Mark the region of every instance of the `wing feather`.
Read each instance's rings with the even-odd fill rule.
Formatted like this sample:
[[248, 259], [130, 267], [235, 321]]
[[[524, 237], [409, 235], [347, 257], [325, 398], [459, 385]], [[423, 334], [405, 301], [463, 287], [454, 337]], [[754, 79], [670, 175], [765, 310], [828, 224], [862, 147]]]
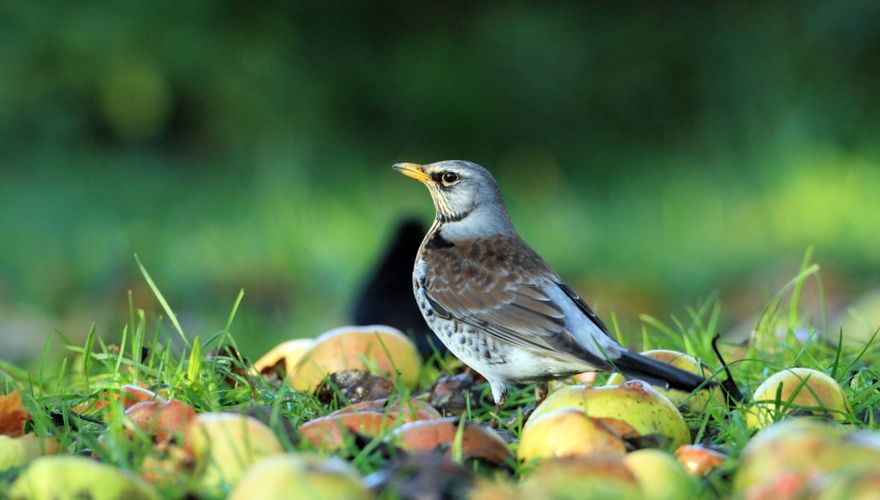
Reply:
[[[564, 296], [578, 304], [577, 308], [582, 310], [587, 305], [533, 252], [513, 263], [509, 260], [517, 257], [496, 248], [489, 252], [471, 248], [461, 248], [462, 243], [456, 243], [458, 248], [434, 252], [425, 257], [431, 259], [425, 267], [427, 276], [425, 292], [432, 303], [454, 319], [481, 329], [499, 340], [521, 348], [540, 351], [545, 355], [557, 358], [585, 362], [597, 368], [608, 367], [608, 362], [592, 353], [590, 346], [583, 346], [572, 333], [563, 305], [556, 303], [550, 292], [563, 287]], [[591, 310], [586, 316], [597, 324], [602, 331], [607, 330]], [[484, 258], [487, 253], [496, 258]]]

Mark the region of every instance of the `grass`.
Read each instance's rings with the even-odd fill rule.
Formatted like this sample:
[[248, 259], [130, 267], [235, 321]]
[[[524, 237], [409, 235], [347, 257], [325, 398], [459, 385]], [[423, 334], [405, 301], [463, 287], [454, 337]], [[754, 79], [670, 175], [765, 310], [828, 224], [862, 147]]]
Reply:
[[[119, 403], [97, 409], [92, 406], [105, 391], [115, 392], [124, 384], [144, 385], [167, 398], [178, 398], [192, 405], [198, 412], [261, 409], [264, 419], [283, 439], [286, 449], [307, 449], [308, 445], [290, 438], [288, 430], [345, 405], [340, 399], [323, 406], [315, 397], [247, 375], [252, 365], [238, 354], [236, 337], [250, 332], [236, 330], [235, 317], [245, 295], [240, 292], [225, 320], [225, 326], [217, 331], [188, 336], [145, 269], [140, 268], [166, 314], [152, 317], [136, 306], [129, 294], [128, 322], [122, 327], [119, 344], [106, 344], [93, 327], [82, 344], [73, 343], [59, 331], [50, 336], [38, 367], [30, 373], [7, 363], [0, 364], [0, 386], [5, 394], [17, 389], [34, 418], [29, 427], [38, 434], [56, 436], [66, 454], [95, 454], [100, 460], [128, 470], [140, 471], [146, 459], [161, 452], [124, 417]], [[814, 325], [815, 312], [805, 312], [799, 301], [806, 281], [820, 279], [820, 271], [807, 252], [798, 275], [769, 300], [747, 346], [723, 346], [733, 374], [745, 394], [750, 394], [769, 374], [787, 367], [799, 366], [817, 369], [836, 379], [845, 392], [850, 410], [841, 416], [844, 424], [860, 428], [876, 429], [880, 426], [874, 409], [880, 401], [877, 346], [872, 342], [855, 352], [828, 343], [820, 325]], [[714, 377], [724, 377], [710, 343], [724, 312], [718, 301], [712, 298], [686, 309], [686, 316], [663, 319], [642, 315], [641, 344], [629, 347], [674, 349], [694, 355], [714, 367]], [[724, 467], [700, 481], [701, 495], [708, 498], [730, 493], [730, 473], [737, 468], [737, 457], [753, 433], [746, 426], [743, 418], [751, 403], [747, 401], [733, 411], [713, 399], [703, 414], [683, 414], [697, 441], [721, 447], [733, 457]], [[373, 473], [388, 464], [381, 445], [384, 434], [362, 447], [350, 442], [337, 453], [349, 459], [362, 474]], [[524, 423], [523, 409], [535, 399], [532, 386], [513, 389], [500, 416], [501, 428], [517, 439]], [[434, 356], [426, 360], [416, 397], [422, 397], [439, 376], [455, 372], [461, 365], [455, 358]], [[470, 401], [462, 419], [487, 424], [492, 417], [493, 406], [488, 385], [483, 383], [479, 397]], [[178, 499], [196, 487], [192, 478], [182, 472], [163, 484], [161, 494]], [[51, 363], [48, 355], [50, 343], [61, 343], [67, 353], [59, 364]], [[16, 469], [1, 473], [0, 495], [20, 470]], [[793, 401], [776, 397], [779, 418]], [[514, 462], [508, 464], [514, 475], [521, 473], [524, 466]], [[395, 397], [409, 399], [409, 392], [401, 387]], [[486, 475], [492, 472], [472, 464], [477, 474]], [[134, 432], [135, 439], [123, 438], [124, 431]], [[207, 497], [223, 495], [221, 490], [207, 493]], [[622, 335], [613, 315], [613, 330]], [[796, 334], [799, 329], [807, 332], [806, 340]]]
[[[160, 311], [130, 258], [137, 251], [179, 313], [182, 325], [206, 323], [220, 329], [224, 319], [215, 312], [227, 306], [241, 287], [248, 289], [247, 305], [237, 314], [237, 325], [259, 333], [238, 338], [244, 352], [253, 356], [286, 338], [310, 336], [350, 320], [347, 312], [355, 292], [401, 216], [414, 213], [427, 222], [434, 211], [424, 189], [390, 170], [388, 161], [339, 163], [340, 177], [321, 174], [308, 163], [271, 163], [251, 170], [202, 168], [207, 174], [194, 175], [186, 165], [146, 161], [101, 173], [83, 159], [69, 167], [92, 175], [68, 176], [45, 168], [0, 185], [0, 213], [21, 213], [0, 236], [5, 258], [0, 264], [1, 314], [8, 317], [26, 304], [45, 312], [73, 338], [81, 342], [92, 320], [103, 337], [118, 342], [116, 325], [125, 320], [125, 290], [133, 289], [136, 301], [149, 313]], [[653, 171], [597, 182], [576, 164], [548, 164], [538, 177], [529, 169], [485, 161], [497, 176], [520, 234], [576, 289], [589, 298], [603, 316], [614, 309], [627, 331], [640, 326], [634, 319], [639, 312], [659, 316], [718, 287], [727, 304], [740, 300], [757, 309], [763, 299], [756, 283], [778, 285], [777, 276], [754, 275], [767, 262], [779, 264], [779, 255], [793, 255], [812, 242], [825, 267], [831, 291], [846, 297], [875, 286], [880, 242], [874, 215], [880, 211], [880, 169], [871, 156], [813, 147], [800, 150], [792, 146], [747, 169], [739, 160], [707, 159], [669, 152], [622, 159], [621, 171]], [[119, 189], [97, 190], [88, 182], [94, 176]], [[721, 317], [726, 328], [742, 318], [730, 314]], [[55, 245], [45, 245], [45, 234], [52, 234]], [[594, 166], [610, 173], [617, 165]], [[37, 358], [22, 352], [19, 362]]]

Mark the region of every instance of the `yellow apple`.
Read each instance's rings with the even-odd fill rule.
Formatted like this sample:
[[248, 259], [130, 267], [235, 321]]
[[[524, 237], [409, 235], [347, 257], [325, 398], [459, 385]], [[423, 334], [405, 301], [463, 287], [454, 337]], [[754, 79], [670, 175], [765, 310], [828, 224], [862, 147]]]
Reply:
[[[779, 415], [794, 411], [805, 410], [818, 415], [827, 415], [842, 421], [847, 411], [847, 403], [843, 390], [837, 382], [825, 373], [807, 368], [791, 368], [773, 374], [757, 388], [752, 398], [753, 404], [746, 414], [746, 424], [749, 428], [756, 429], [764, 428], [773, 423]], [[785, 409], [790, 400], [790, 405]]]
[[645, 448], [628, 453], [623, 457], [623, 463], [633, 472], [641, 487], [645, 500], [688, 500], [695, 497], [697, 492], [696, 485], [690, 475], [684, 470], [675, 457], [661, 450]]
[[261, 373], [265, 370], [269, 370], [283, 360], [285, 364], [285, 371], [289, 382], [291, 381], [296, 365], [304, 353], [314, 345], [315, 340], [308, 338], [301, 338], [286, 341], [278, 345], [262, 356], [254, 365], [254, 369], [256, 373]]
[[628, 499], [640, 499], [645, 497], [636, 477], [622, 461], [622, 455], [615, 453], [599, 453], [587, 456], [545, 460], [535, 469], [530, 472], [520, 486], [520, 498], [535, 498], [583, 500]]
[[283, 452], [282, 446], [274, 432], [263, 423], [249, 416], [231, 413], [204, 413], [198, 415], [186, 431], [185, 446], [196, 464], [196, 472], [202, 485], [207, 488], [215, 488], [224, 484], [229, 485], [234, 484], [243, 472], [253, 463], [266, 456]]
[[247, 500], [251, 499], [270, 500], [284, 500], [294, 498], [307, 498], [313, 500], [368, 500], [372, 498], [371, 493], [362, 485], [360, 476], [348, 463], [337, 457], [321, 457], [309, 454], [292, 453], [267, 457], [253, 464], [241, 478], [229, 496], [229, 500]]
[[28, 433], [20, 437], [15, 438], [4, 435], [0, 435], [0, 472], [4, 471], [10, 468], [22, 466], [43, 455], [52, 455], [58, 453], [60, 447], [58, 441], [50, 437], [38, 437], [32, 433]]
[[130, 472], [83, 457], [75, 456], [40, 457], [32, 462], [12, 485], [9, 491], [9, 500], [73, 500], [87, 498], [91, 500], [158, 500], [159, 496], [154, 489]]
[[520, 438], [518, 456], [521, 461], [527, 461], [538, 458], [545, 458], [589, 455], [598, 452], [612, 452], [621, 454], [625, 453], [624, 443], [617, 434], [600, 420], [587, 416], [583, 411], [572, 408], [563, 408], [539, 416], [523, 429]]
[[399, 373], [401, 383], [410, 388], [417, 387], [421, 366], [421, 359], [414, 344], [406, 335], [391, 327], [379, 325], [361, 327], [350, 326], [338, 328], [327, 332], [315, 339], [315, 344], [303, 354], [295, 366], [291, 382], [294, 389], [306, 392], [312, 392], [328, 374], [346, 370], [362, 370], [389, 376], [392, 380], [396, 380]]
[[735, 475], [733, 484], [735, 492], [746, 492], [779, 482], [781, 476], [786, 484], [805, 484], [808, 480], [821, 474], [843, 470], [859, 470], [875, 467], [880, 461], [880, 435], [874, 432], [860, 431], [848, 432], [836, 425], [806, 418], [793, 418], [772, 425], [758, 433], [740, 453], [740, 466]]
[[681, 414], [671, 401], [648, 384], [637, 380], [625, 382], [622, 386], [591, 387], [580, 385], [566, 386], [549, 395], [533, 412], [526, 424], [526, 429], [543, 415], [556, 410], [566, 408], [580, 409], [589, 417], [604, 419], [605, 423], [614, 426], [615, 421], [621, 423], [623, 427], [634, 429], [637, 435], [659, 434], [668, 438], [672, 447], [690, 443], [690, 432]]

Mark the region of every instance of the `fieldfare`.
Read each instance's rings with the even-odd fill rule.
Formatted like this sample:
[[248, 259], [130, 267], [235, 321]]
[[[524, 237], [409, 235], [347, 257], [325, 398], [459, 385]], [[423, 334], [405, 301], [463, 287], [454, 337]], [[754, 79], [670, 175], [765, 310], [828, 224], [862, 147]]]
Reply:
[[422, 242], [415, 261], [413, 284], [416, 300], [428, 325], [455, 356], [488, 380], [498, 410], [504, 404], [509, 383], [541, 383], [587, 371], [614, 371], [660, 386], [687, 391], [714, 384], [696, 375], [627, 350], [615, 341], [602, 321], [579, 295], [530, 247], [519, 236], [512, 223], [495, 180], [485, 168], [467, 161], [444, 161], [425, 165], [410, 163], [395, 164], [392, 168], [427, 185], [436, 209], [436, 217]]

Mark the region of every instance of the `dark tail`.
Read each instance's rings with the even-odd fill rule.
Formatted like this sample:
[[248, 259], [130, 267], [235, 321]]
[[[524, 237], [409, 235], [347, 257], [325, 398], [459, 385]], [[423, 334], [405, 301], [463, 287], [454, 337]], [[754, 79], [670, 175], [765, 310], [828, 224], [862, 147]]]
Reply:
[[616, 369], [628, 377], [638, 379], [657, 386], [691, 392], [699, 388], [707, 389], [719, 385], [713, 381], [708, 381], [703, 377], [636, 353], [625, 351], [620, 357], [611, 361]]

